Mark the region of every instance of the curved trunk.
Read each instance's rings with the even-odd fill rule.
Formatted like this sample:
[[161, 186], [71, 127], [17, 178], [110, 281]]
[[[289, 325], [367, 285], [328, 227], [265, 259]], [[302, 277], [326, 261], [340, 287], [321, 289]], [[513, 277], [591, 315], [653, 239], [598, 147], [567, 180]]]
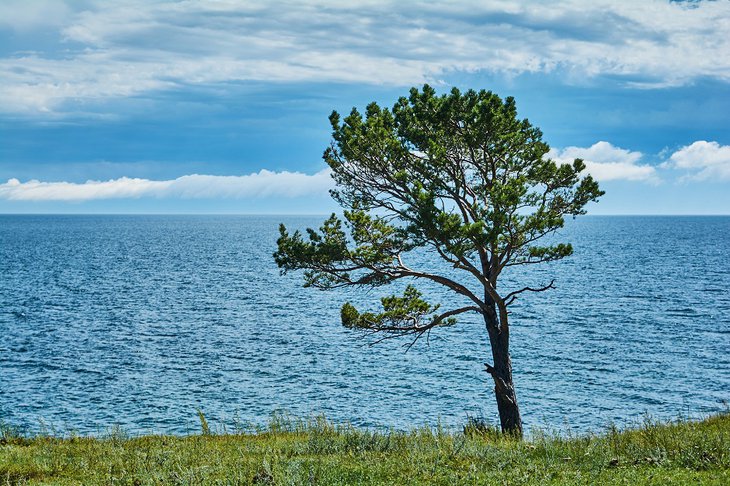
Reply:
[[496, 312], [491, 312], [484, 315], [487, 329], [489, 334], [493, 361], [493, 367], [486, 363], [486, 370], [492, 377], [495, 383], [494, 392], [496, 398], [502, 432], [522, 438], [523, 432], [522, 423], [513, 382], [511, 360], [509, 352], [509, 338], [507, 333], [502, 333], [499, 328]]

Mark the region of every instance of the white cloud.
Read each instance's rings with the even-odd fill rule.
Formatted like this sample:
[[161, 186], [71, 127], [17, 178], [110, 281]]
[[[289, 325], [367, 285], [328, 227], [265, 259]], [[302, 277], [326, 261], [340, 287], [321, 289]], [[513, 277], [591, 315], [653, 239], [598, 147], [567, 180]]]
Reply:
[[645, 181], [655, 183], [659, 181], [654, 166], [638, 164], [643, 155], [639, 152], [631, 151], [614, 146], [608, 142], [600, 141], [586, 148], [571, 146], [561, 150], [551, 149], [547, 156], [555, 160], [564, 163], [570, 163], [576, 158], [582, 158], [586, 165], [586, 171], [599, 181], [623, 180], [636, 181]]
[[0, 4], [0, 28], [11, 29], [17, 31], [26, 31], [35, 28], [45, 28], [59, 26], [63, 26], [71, 13], [71, 8], [62, 2], [55, 0], [3, 0]]
[[207, 0], [171, 2], [131, 0], [114, 1], [54, 2], [56, 14], [42, 15], [44, 3], [11, 0], [11, 8], [0, 7], [0, 16], [7, 24], [47, 30], [50, 26], [62, 40], [54, 49], [28, 54], [20, 51], [35, 51], [31, 45], [0, 61], [0, 111], [43, 113], [66, 110], [66, 106], [117, 97], [125, 97], [192, 84], [206, 85], [246, 81], [288, 81], [354, 82], [403, 86], [438, 81], [452, 72], [486, 71], [511, 75], [527, 72], [555, 72], [576, 83], [590, 77], [607, 75], [647, 87], [687, 84], [700, 77], [730, 81], [730, 4], [726, 2], [679, 3], [660, 0], [633, 2], [564, 0], [560, 2], [517, 1], [429, 2], [372, 1], [352, 3], [327, 0], [288, 2]]
[[706, 180], [710, 179], [719, 180], [730, 180], [730, 145], [721, 145], [714, 141], [696, 141], [690, 145], [685, 146], [674, 152], [662, 166], [668, 168], [684, 169], [693, 173], [686, 178], [694, 180]]
[[0, 199], [30, 201], [83, 201], [103, 199], [142, 198], [143, 197], [167, 198], [254, 198], [275, 196], [282, 197], [290, 197], [326, 195], [332, 184], [329, 168], [312, 175], [296, 172], [275, 172], [264, 170], [249, 175], [239, 176], [187, 175], [176, 179], [155, 181], [146, 179], [124, 177], [107, 181], [88, 181], [83, 183], [30, 181], [22, 182], [17, 179], [11, 179], [0, 185]]

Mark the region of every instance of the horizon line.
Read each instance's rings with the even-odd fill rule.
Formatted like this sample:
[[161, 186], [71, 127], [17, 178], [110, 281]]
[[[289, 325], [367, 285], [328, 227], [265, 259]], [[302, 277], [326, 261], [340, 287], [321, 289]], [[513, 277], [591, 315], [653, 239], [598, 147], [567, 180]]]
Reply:
[[[0, 216], [273, 216], [304, 216], [319, 217], [334, 214], [341, 214], [341, 211], [329, 211], [331, 212], [313, 213], [266, 213], [244, 212], [239, 213], [229, 212], [183, 212], [179, 213], [171, 212], [93, 212], [86, 213], [64, 212], [32, 212], [22, 213], [0, 212]], [[574, 219], [586, 217], [656, 217], [660, 216], [665, 217], [729, 217], [730, 213], [612, 213], [608, 214], [591, 214], [581, 215], [571, 218], [570, 215], [565, 215], [566, 219]]]

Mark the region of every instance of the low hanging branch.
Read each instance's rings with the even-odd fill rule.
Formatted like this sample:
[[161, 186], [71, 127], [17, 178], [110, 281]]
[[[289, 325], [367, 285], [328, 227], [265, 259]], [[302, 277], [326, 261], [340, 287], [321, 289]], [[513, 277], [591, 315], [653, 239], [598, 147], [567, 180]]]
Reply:
[[341, 311], [342, 324], [346, 327], [359, 329], [371, 333], [385, 334], [372, 343], [375, 344], [391, 338], [413, 335], [414, 337], [405, 347], [407, 351], [425, 334], [437, 327], [451, 326], [457, 323], [454, 316], [468, 312], [480, 312], [480, 308], [475, 306], [466, 306], [438, 314], [426, 315], [436, 311], [439, 306], [432, 306], [420, 299], [421, 295], [414, 287], [409, 285], [404, 292], [404, 297], [385, 297], [381, 301], [385, 312], [379, 314], [367, 313], [360, 314], [349, 302], [344, 304]]
[[422, 299], [422, 295], [413, 285], [407, 285], [402, 297], [393, 296], [381, 298], [381, 302], [384, 311], [378, 314], [370, 313], [360, 313], [349, 303], [344, 304], [341, 311], [342, 322], [345, 327], [363, 329], [397, 335], [422, 334], [438, 326], [448, 326], [456, 323], [454, 316], [468, 312], [480, 312], [480, 308], [475, 306], [466, 306], [437, 314], [440, 305], [431, 305]]

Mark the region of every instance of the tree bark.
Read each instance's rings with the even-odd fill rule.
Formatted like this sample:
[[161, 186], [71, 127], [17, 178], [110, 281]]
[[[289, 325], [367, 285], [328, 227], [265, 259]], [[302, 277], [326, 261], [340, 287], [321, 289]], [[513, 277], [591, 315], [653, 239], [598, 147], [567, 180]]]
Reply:
[[499, 413], [502, 432], [508, 434], [518, 437], [522, 437], [523, 431], [521, 418], [512, 377], [511, 359], [508, 352], [504, 353], [495, 353], [493, 349], [493, 356], [495, 360], [496, 366], [491, 374], [495, 384], [494, 390]]
[[508, 434], [521, 438], [523, 434], [522, 423], [513, 382], [511, 360], [509, 352], [509, 337], [507, 333], [501, 332], [498, 326], [496, 313], [485, 313], [485, 321], [489, 335], [493, 361], [493, 366], [486, 364], [486, 370], [492, 377], [495, 384], [494, 389], [500, 420], [501, 429], [503, 433]]

